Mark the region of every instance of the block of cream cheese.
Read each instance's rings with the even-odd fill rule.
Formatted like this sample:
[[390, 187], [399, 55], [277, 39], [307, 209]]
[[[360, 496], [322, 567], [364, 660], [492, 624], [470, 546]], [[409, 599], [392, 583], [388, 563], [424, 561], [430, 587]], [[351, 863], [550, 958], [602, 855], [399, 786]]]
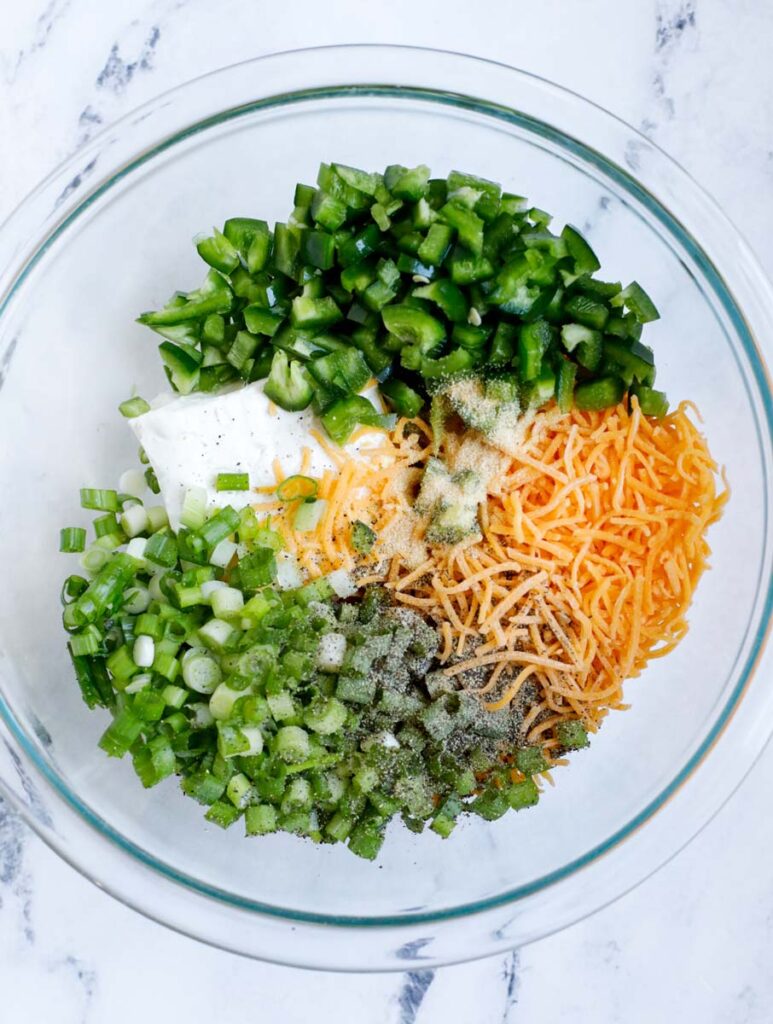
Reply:
[[[156, 474], [171, 526], [177, 531], [185, 492], [190, 487], [205, 488], [210, 509], [228, 504], [238, 509], [257, 500], [252, 488], [275, 482], [272, 464], [277, 457], [288, 475], [299, 471], [303, 446], [310, 448], [310, 473], [315, 476], [335, 467], [333, 462], [309, 431], [312, 427], [324, 432], [310, 408], [300, 413], [286, 411], [271, 405], [264, 394], [262, 381], [217, 394], [196, 393], [186, 396], [163, 396], [152, 403], [151, 411], [128, 421]], [[219, 492], [215, 489], [216, 476], [222, 472], [248, 472], [251, 490]], [[356, 448], [379, 445], [384, 435], [378, 430], [359, 437]], [[369, 394], [379, 409], [380, 405], [375, 395]]]

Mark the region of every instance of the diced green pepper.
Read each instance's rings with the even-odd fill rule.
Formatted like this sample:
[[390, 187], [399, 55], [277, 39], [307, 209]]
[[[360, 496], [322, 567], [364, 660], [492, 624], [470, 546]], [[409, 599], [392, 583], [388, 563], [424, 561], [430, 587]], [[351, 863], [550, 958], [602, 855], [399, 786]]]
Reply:
[[647, 347], [636, 341], [627, 343], [608, 338], [604, 343], [604, 354], [621, 370], [620, 375], [629, 386], [634, 380], [651, 387], [655, 379], [654, 357], [652, 351]]
[[359, 520], [352, 522], [351, 533], [351, 539], [352, 547], [357, 551], [364, 554], [368, 554], [372, 549], [377, 538], [376, 533], [366, 524]]
[[340, 266], [346, 267], [360, 262], [377, 251], [381, 243], [381, 232], [375, 223], [369, 225], [356, 235], [348, 238], [338, 247], [338, 255]]
[[143, 314], [138, 318], [138, 322], [152, 327], [177, 325], [200, 319], [212, 313], [229, 313], [233, 303], [233, 293], [221, 275], [212, 269], [200, 289], [183, 296], [178, 296], [162, 310]]
[[413, 202], [417, 201], [427, 194], [430, 171], [425, 165], [420, 165], [412, 169], [407, 169], [394, 164], [386, 169], [384, 177], [385, 184], [390, 193], [397, 198]]
[[389, 402], [396, 413], [400, 416], [411, 419], [417, 416], [425, 404], [423, 397], [402, 380], [393, 377], [380, 384], [380, 390]]
[[320, 231], [309, 229], [301, 234], [300, 256], [305, 263], [324, 271], [332, 268], [335, 260], [335, 241], [332, 235], [325, 231]]
[[634, 281], [619, 293], [612, 301], [613, 306], [620, 306], [624, 304], [634, 315], [639, 322], [643, 324], [659, 319], [660, 315], [656, 307], [649, 296], [639, 284]]
[[417, 345], [424, 352], [429, 352], [444, 340], [446, 332], [442, 323], [434, 317], [420, 309], [413, 308], [404, 304], [394, 304], [383, 309], [381, 314], [384, 325], [389, 332], [405, 344]]
[[358, 425], [381, 427], [386, 426], [387, 420], [383, 415], [379, 414], [370, 402], [364, 397], [357, 395], [353, 395], [334, 402], [321, 416], [322, 423], [330, 437], [339, 445], [344, 445]]
[[547, 321], [539, 319], [522, 326], [519, 333], [518, 348], [519, 367], [521, 379], [526, 382], [534, 380], [539, 376], [543, 356], [550, 344], [553, 336], [552, 328]]
[[292, 300], [291, 320], [294, 326], [302, 329], [315, 330], [328, 327], [342, 319], [343, 315], [333, 299], [329, 296], [317, 298], [301, 295]]
[[249, 218], [232, 218], [226, 221], [223, 230], [224, 235], [238, 251], [242, 259], [246, 264], [249, 273], [255, 274], [263, 270], [267, 263], [271, 245], [271, 234], [266, 221]]
[[556, 736], [563, 747], [574, 750], [581, 749], [588, 746], [589, 742], [587, 731], [583, 725], [579, 720], [566, 720], [558, 723], [556, 727]]
[[623, 383], [619, 378], [607, 376], [581, 383], [575, 387], [574, 400], [577, 408], [583, 410], [601, 410], [618, 404], [622, 399], [625, 388]]
[[573, 320], [592, 329], [599, 330], [603, 329], [609, 317], [609, 310], [604, 304], [587, 295], [575, 294], [564, 300], [564, 310]]
[[497, 326], [492, 341], [489, 356], [489, 362], [494, 365], [506, 365], [512, 361], [516, 351], [518, 329], [516, 325], [502, 320]]
[[322, 227], [331, 232], [337, 231], [345, 223], [347, 216], [347, 207], [345, 203], [319, 188], [315, 193], [310, 210], [312, 219]]
[[284, 223], [279, 222], [275, 225], [273, 261], [277, 270], [289, 277], [293, 278], [297, 275], [299, 263], [300, 243], [298, 230]]
[[565, 240], [568, 252], [574, 263], [575, 274], [591, 274], [600, 269], [600, 262], [585, 238], [577, 229], [567, 224], [562, 231], [561, 237]]
[[473, 357], [470, 352], [462, 348], [457, 348], [446, 355], [436, 359], [425, 357], [421, 360], [420, 369], [421, 375], [426, 378], [440, 378], [453, 375], [471, 368], [473, 364]]
[[451, 227], [445, 224], [433, 223], [429, 228], [426, 238], [422, 242], [417, 251], [418, 258], [425, 263], [435, 266], [441, 266], [451, 249], [453, 235], [453, 231]]
[[308, 372], [302, 364], [294, 360], [290, 361], [284, 351], [276, 351], [273, 357], [270, 373], [265, 385], [265, 396], [287, 411], [298, 411], [306, 408], [310, 403], [313, 393], [313, 384]]
[[478, 257], [482, 256], [484, 237], [484, 222], [476, 213], [457, 200], [450, 200], [439, 210], [439, 216], [443, 222], [456, 231], [460, 244], [470, 251], [473, 255]]
[[631, 395], [636, 396], [638, 400], [640, 409], [643, 414], [660, 418], [666, 415], [668, 411], [668, 399], [664, 392], [655, 390], [643, 384], [635, 384], [631, 390]]
[[247, 330], [253, 334], [259, 334], [273, 337], [284, 319], [282, 313], [256, 305], [249, 305], [243, 309], [243, 316]]
[[196, 245], [197, 251], [203, 260], [218, 271], [227, 274], [239, 265], [239, 253], [226, 236], [215, 228], [213, 236], [202, 239]]
[[362, 353], [358, 349], [347, 348], [324, 355], [310, 361], [308, 365], [309, 371], [316, 381], [324, 385], [336, 387], [345, 393], [358, 393], [371, 377], [371, 371]]
[[576, 380], [577, 368], [576, 364], [567, 359], [562, 358], [559, 364], [559, 368], [556, 391], [556, 397], [559, 410], [563, 413], [569, 412], [573, 403], [575, 380]]
[[469, 307], [464, 295], [459, 287], [451, 280], [444, 278], [425, 286], [414, 289], [413, 294], [417, 298], [427, 299], [438, 305], [447, 318], [455, 323], [464, 323], [467, 319]]
[[491, 334], [491, 326], [478, 326], [467, 323], [456, 323], [452, 331], [452, 342], [473, 352], [481, 352]]

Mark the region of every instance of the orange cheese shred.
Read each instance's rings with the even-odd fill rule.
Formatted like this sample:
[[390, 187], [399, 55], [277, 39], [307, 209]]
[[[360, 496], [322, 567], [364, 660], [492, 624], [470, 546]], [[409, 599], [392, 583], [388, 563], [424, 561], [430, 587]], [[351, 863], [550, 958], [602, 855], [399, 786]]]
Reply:
[[[549, 757], [561, 755], [554, 728], [561, 720], [580, 718], [593, 732], [611, 708], [623, 707], [624, 680], [639, 675], [649, 660], [670, 651], [687, 632], [687, 613], [695, 587], [708, 564], [707, 528], [718, 519], [730, 492], [718, 486], [718, 469], [694, 420], [697, 411], [687, 402], [659, 420], [642, 415], [635, 400], [602, 411], [559, 414], [554, 407], [529, 419], [514, 451], [503, 457], [479, 517], [482, 533], [454, 547], [427, 543], [413, 503], [423, 465], [432, 454], [430, 428], [422, 421], [401, 420], [376, 448], [350, 453], [315, 435], [338, 469], [321, 477], [318, 494], [328, 503], [316, 530], [300, 534], [293, 531], [285, 510], [279, 509], [272, 521], [312, 577], [343, 567], [357, 567], [361, 583], [380, 583], [392, 591], [396, 602], [418, 610], [438, 625], [441, 661], [448, 677], [462, 676], [464, 688], [488, 698], [483, 707], [496, 712], [528, 697], [521, 724], [524, 741], [539, 743]], [[376, 544], [366, 556], [352, 550], [351, 523], [359, 519], [377, 532]], [[452, 459], [461, 442], [444, 438], [440, 457]], [[469, 672], [479, 681], [468, 686]]]

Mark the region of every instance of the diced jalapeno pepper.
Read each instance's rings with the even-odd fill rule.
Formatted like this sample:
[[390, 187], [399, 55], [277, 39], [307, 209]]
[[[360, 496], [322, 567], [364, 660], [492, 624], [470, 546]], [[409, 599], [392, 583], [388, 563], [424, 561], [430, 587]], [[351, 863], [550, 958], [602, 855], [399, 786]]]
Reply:
[[226, 274], [235, 269], [239, 264], [239, 252], [223, 233], [215, 229], [213, 236], [202, 239], [198, 242], [196, 247], [199, 254], [204, 261], [217, 270]]
[[574, 394], [574, 389], [577, 371], [576, 364], [567, 359], [562, 358], [559, 364], [559, 368], [556, 391], [556, 397], [559, 410], [563, 413], [569, 412], [572, 406]]
[[518, 342], [519, 367], [521, 379], [528, 382], [536, 379], [540, 372], [543, 356], [550, 344], [553, 334], [551, 327], [545, 320], [537, 320], [521, 326]]
[[230, 218], [224, 225], [223, 232], [225, 236], [237, 250], [245, 263], [249, 272], [253, 275], [263, 270], [267, 262], [271, 246], [271, 234], [267, 223], [262, 220], [247, 218]]
[[575, 274], [590, 274], [600, 269], [600, 263], [596, 255], [582, 234], [575, 228], [567, 224], [562, 231], [561, 236], [565, 241], [568, 252], [574, 263]]
[[475, 212], [456, 200], [450, 200], [440, 210], [438, 215], [445, 224], [456, 230], [460, 243], [475, 256], [482, 256], [484, 236], [483, 232], [484, 222]]
[[639, 284], [634, 281], [624, 289], [612, 300], [612, 304], [616, 306], [625, 305], [634, 315], [641, 324], [659, 319], [660, 315], [656, 307], [649, 296]]
[[290, 360], [284, 351], [276, 351], [273, 357], [270, 373], [265, 386], [265, 393], [268, 398], [282, 408], [289, 411], [298, 411], [306, 408], [312, 400], [313, 384], [308, 372], [302, 364], [294, 360]]
[[390, 333], [400, 339], [403, 343], [418, 345], [423, 352], [429, 352], [445, 338], [446, 333], [443, 324], [434, 317], [420, 309], [415, 309], [404, 304], [394, 304], [384, 308], [381, 314], [384, 325]]
[[635, 384], [631, 390], [631, 395], [637, 397], [641, 412], [645, 415], [661, 418], [667, 414], [669, 405], [667, 397], [664, 392], [655, 390], [643, 384]]
[[601, 410], [618, 404], [622, 399], [625, 390], [623, 382], [619, 378], [608, 376], [582, 383], [576, 386], [574, 393], [575, 406], [582, 410]]
[[458, 286], [451, 280], [444, 278], [425, 286], [414, 289], [413, 293], [415, 297], [427, 299], [437, 304], [448, 319], [455, 323], [466, 322], [469, 311], [469, 307], [464, 295]]
[[416, 391], [403, 381], [398, 378], [390, 378], [381, 385], [380, 391], [387, 399], [396, 413], [400, 416], [411, 418], [416, 417], [424, 406], [424, 400]]

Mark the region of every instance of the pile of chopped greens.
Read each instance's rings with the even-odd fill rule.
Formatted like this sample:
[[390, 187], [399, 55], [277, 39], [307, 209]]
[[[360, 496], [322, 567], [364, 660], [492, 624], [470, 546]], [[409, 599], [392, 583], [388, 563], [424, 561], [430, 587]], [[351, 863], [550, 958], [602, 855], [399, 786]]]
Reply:
[[[387, 822], [398, 814], [414, 832], [428, 827], [445, 838], [464, 811], [490, 819], [537, 802], [539, 792], [531, 776], [547, 767], [539, 748], [515, 749], [516, 728], [510, 712], [486, 712], [475, 697], [460, 690], [437, 666], [438, 632], [413, 611], [391, 606], [386, 591], [371, 587], [354, 598], [336, 574], [284, 591], [279, 584], [280, 538], [248, 509], [223, 508], [209, 516], [190, 502], [178, 534], [169, 529], [164, 509], [112, 490], [82, 490], [81, 504], [100, 513], [93, 522], [96, 539], [86, 550], [86, 529], [72, 526], [61, 531], [61, 550], [82, 553], [83, 575], [69, 575], [62, 588], [63, 617], [76, 677], [87, 706], [108, 708], [114, 715], [99, 744], [110, 756], [130, 755], [142, 785], [149, 787], [178, 774], [183, 792], [207, 807], [206, 819], [225, 828], [242, 818], [248, 836], [283, 830], [322, 842], [346, 842], [353, 853], [369, 859], [378, 855]], [[567, 748], [583, 746], [588, 740], [580, 723], [567, 723], [560, 738]], [[503, 745], [510, 753], [508, 765], [501, 760]]]
[[159, 349], [171, 384], [179, 393], [216, 390], [231, 382], [266, 379], [265, 394], [285, 410], [301, 410], [312, 405], [332, 439], [343, 444], [358, 425], [384, 425], [383, 417], [360, 392], [372, 376], [395, 414], [417, 416], [440, 381], [462, 374], [500, 379], [512, 386], [520, 407], [538, 408], [555, 399], [562, 411], [603, 409], [635, 394], [645, 415], [663, 416], [669, 407], [665, 394], [656, 390], [653, 351], [641, 343], [642, 325], [659, 317], [655, 306], [640, 285], [598, 280], [599, 260], [580, 232], [568, 225], [557, 234], [550, 230], [551, 216], [491, 181], [453, 170], [446, 178], [431, 178], [429, 168], [391, 165], [381, 175], [334, 163], [321, 165], [316, 186], [297, 185], [291, 217], [271, 230], [264, 220], [234, 217], [197, 245], [198, 252], [211, 269], [199, 290], [176, 294], [164, 308], [138, 318], [165, 338]]

